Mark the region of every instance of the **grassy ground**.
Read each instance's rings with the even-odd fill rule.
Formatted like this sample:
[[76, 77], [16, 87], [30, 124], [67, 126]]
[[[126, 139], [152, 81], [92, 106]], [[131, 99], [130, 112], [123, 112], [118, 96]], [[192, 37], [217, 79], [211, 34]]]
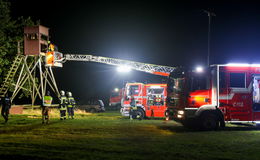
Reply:
[[178, 160], [191, 159], [204, 160], [202, 159], [221, 160], [247, 160], [256, 160], [260, 159], [260, 131], [252, 127], [242, 127], [228, 126], [225, 130], [217, 131], [203, 132], [188, 130], [173, 121], [166, 122], [162, 120], [144, 120], [140, 121], [136, 120], [132, 121], [121, 117], [119, 113], [113, 112], [93, 114], [77, 113], [75, 120], [59, 121], [57, 112], [53, 111], [50, 125], [42, 125], [41, 122], [39, 112], [26, 111], [24, 115], [12, 115], [8, 124], [0, 124], [0, 159], [60, 159], [64, 160], [85, 159], [100, 159], [104, 160], [111, 159], [138, 159], [174, 159]]

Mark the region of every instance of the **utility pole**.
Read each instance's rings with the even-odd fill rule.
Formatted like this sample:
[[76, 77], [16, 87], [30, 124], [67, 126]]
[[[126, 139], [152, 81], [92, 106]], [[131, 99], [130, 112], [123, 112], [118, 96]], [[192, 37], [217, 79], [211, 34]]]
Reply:
[[204, 10], [205, 14], [206, 12], [208, 16], [208, 46], [207, 61], [207, 65], [210, 66], [210, 38], [211, 34], [210, 36], [211, 32], [211, 22], [212, 16], [216, 16], [216, 14], [207, 10]]

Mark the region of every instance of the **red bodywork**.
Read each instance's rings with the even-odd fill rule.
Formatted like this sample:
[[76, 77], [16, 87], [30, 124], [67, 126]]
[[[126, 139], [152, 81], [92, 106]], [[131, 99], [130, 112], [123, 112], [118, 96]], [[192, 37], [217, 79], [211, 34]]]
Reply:
[[[234, 67], [229, 66], [225, 67], [221, 67], [219, 71], [225, 73], [225, 75], [226, 82], [219, 90], [219, 100], [220, 104], [219, 106], [222, 111], [223, 111], [224, 115], [225, 121], [260, 121], [259, 102], [255, 102], [254, 98], [256, 95], [256, 99], [259, 99], [259, 91], [260, 67]], [[244, 87], [232, 87], [230, 83], [232, 80], [231, 74], [244, 74], [245, 78]]]
[[121, 103], [123, 96], [124, 89], [122, 89], [124, 88], [120, 89], [117, 91], [113, 91], [110, 97], [109, 102], [109, 106], [111, 107], [115, 107], [119, 108], [121, 107]]
[[[210, 88], [206, 90], [197, 90], [190, 92], [186, 92], [184, 88], [180, 93], [176, 93], [172, 92], [168, 94], [168, 99], [177, 99], [183, 102], [178, 103], [167, 103], [168, 108], [169, 110], [173, 109], [173, 115], [175, 119], [179, 120], [183, 120], [189, 118], [193, 118], [199, 115], [198, 111], [209, 106], [214, 106], [219, 109], [222, 113], [224, 117], [224, 121], [229, 122], [240, 123], [247, 122], [260, 123], [260, 65], [256, 66], [250, 65], [247, 66], [243, 65], [216, 65], [211, 68], [215, 69], [215, 75], [211, 73], [205, 75], [209, 77], [210, 84]], [[184, 83], [187, 87], [187, 79], [190, 78], [186, 76], [182, 77], [186, 82]], [[184, 111], [184, 115], [180, 115], [178, 111]]]
[[[144, 87], [144, 94], [146, 98], [143, 99], [143, 103], [145, 110], [145, 115], [148, 117], [165, 117], [166, 105], [167, 89], [167, 85], [165, 84], [146, 84]], [[154, 93], [151, 93], [152, 92]]]
[[[167, 90], [166, 92], [167, 85], [165, 84], [153, 84], [133, 83], [127, 83], [125, 87], [123, 102], [123, 107], [121, 110], [121, 112], [123, 116], [127, 116], [129, 115], [131, 96], [133, 95], [137, 103], [137, 106], [144, 111], [146, 117], [165, 117], [166, 103]], [[132, 89], [135, 91], [130, 91]]]

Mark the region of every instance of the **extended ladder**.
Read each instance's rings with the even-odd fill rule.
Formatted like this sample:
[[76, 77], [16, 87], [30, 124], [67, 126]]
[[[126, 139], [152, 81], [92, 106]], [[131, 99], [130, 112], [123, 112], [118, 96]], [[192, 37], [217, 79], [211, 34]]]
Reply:
[[156, 75], [165, 76], [169, 76], [169, 75], [172, 71], [176, 69], [176, 67], [175, 67], [160, 65], [145, 63], [133, 61], [120, 59], [114, 58], [105, 57], [90, 55], [71, 54], [65, 54], [64, 57], [63, 62], [68, 61], [80, 61], [95, 62], [107, 64], [111, 65], [122, 66], [127, 66], [135, 70], [145, 72]]

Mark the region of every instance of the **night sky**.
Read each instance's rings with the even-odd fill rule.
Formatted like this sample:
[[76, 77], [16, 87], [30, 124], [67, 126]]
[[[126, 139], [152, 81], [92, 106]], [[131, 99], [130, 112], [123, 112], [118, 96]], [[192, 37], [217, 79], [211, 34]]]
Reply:
[[[11, 0], [12, 4], [11, 8], [13, 17], [17, 17], [22, 16], [26, 17], [31, 16], [33, 20], [40, 20], [41, 24], [50, 28], [51, 39], [58, 47], [60, 52], [67, 54], [88, 54], [136, 61], [141, 62], [166, 65], [171, 66], [194, 66], [207, 64], [207, 48], [208, 16], [203, 10], [208, 10], [213, 11], [217, 16], [212, 18], [211, 41], [211, 64], [228, 63], [233, 62], [256, 63], [260, 63], [260, 2], [248, 1], [213, 1], [209, 2], [201, 1], [165, 1], [161, 0], [153, 1], [143, 1], [139, 0], [123, 1], [113, 1], [109, 0], [103, 1], [54, 1], [44, 0], [46, 1]], [[72, 92], [79, 103], [84, 103], [87, 98], [93, 97], [108, 98], [111, 90], [115, 87], [122, 87], [124, 81], [161, 82], [162, 77], [136, 71], [126, 74], [120, 74], [115, 71], [115, 67], [103, 64], [84, 62], [66, 62], [63, 68], [54, 69], [58, 84], [61, 89], [73, 91]]]

